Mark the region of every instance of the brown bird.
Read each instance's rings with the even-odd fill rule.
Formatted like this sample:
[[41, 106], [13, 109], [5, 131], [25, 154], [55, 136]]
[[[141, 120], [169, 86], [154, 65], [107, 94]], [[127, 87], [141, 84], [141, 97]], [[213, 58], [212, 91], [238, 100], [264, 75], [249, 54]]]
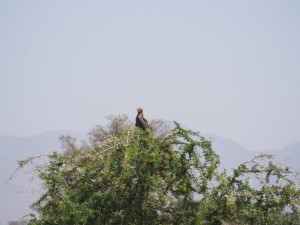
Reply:
[[137, 111], [138, 113], [136, 117], [136, 123], [135, 125], [140, 128], [144, 130], [146, 130], [148, 127], [148, 122], [144, 117], [143, 113], [143, 109], [142, 108], [138, 108]]

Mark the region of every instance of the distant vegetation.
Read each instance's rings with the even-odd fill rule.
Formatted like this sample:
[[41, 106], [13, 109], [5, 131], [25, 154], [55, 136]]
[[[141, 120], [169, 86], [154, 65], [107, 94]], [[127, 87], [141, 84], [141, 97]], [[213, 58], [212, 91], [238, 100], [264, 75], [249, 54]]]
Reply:
[[[286, 167], [272, 163], [272, 155], [260, 155], [240, 165], [230, 173], [221, 168], [219, 157], [212, 148], [211, 142], [196, 132], [184, 129], [176, 122], [171, 128], [161, 121], [151, 121], [149, 130], [144, 131], [133, 126], [125, 115], [108, 117], [110, 122], [107, 127], [98, 125], [89, 134], [89, 142], [78, 147], [75, 143], [75, 139], [66, 135], [60, 138], [65, 151], [61, 154], [55, 152], [47, 157], [45, 163], [36, 167], [36, 171], [44, 183], [45, 193], [31, 206], [40, 213], [40, 218], [30, 214], [29, 225], [67, 225], [130, 224], [198, 224], [215, 225], [229, 222], [233, 224], [271, 225], [278, 224], [300, 224], [299, 201], [300, 194], [298, 176]], [[31, 158], [20, 162], [21, 167], [36, 159]]]

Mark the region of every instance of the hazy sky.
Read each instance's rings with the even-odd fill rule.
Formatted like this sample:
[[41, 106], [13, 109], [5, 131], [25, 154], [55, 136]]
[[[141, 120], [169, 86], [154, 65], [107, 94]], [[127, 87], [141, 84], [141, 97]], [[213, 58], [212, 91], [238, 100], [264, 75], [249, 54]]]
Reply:
[[153, 1], [78, 1], [74, 0], [66, 1], [8, 1], [0, 0], [0, 135], [11, 135], [28, 136], [52, 130], [68, 130], [86, 132], [96, 124], [105, 122], [105, 116], [111, 114], [127, 114], [134, 121], [137, 107], [143, 106], [147, 119], [159, 118], [178, 122], [203, 133], [212, 133], [235, 140], [247, 148], [253, 150], [268, 150], [280, 148], [287, 144], [300, 141], [300, 1], [265, 0], [239, 1]]

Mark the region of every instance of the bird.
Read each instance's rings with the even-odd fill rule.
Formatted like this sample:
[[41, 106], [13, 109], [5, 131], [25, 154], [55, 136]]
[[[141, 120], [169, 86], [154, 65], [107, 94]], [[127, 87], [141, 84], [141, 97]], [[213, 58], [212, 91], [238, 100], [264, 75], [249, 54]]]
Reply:
[[145, 130], [149, 127], [148, 122], [144, 117], [143, 113], [143, 109], [142, 108], [138, 108], [137, 111], [138, 113], [136, 117], [136, 127], [138, 127], [144, 130]]

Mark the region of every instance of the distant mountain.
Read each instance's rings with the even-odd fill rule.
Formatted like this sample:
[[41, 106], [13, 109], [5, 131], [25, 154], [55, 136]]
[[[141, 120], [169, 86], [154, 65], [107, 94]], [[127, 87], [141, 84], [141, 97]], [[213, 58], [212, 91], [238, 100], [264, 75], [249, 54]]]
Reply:
[[296, 171], [300, 171], [300, 143], [291, 144], [279, 150], [275, 151], [259, 151], [261, 152], [254, 151], [250, 151], [245, 148], [236, 142], [229, 139], [223, 138], [219, 136], [214, 135], [206, 135], [204, 136], [212, 140], [213, 149], [220, 155], [221, 163], [223, 167], [227, 169], [231, 169], [236, 167], [242, 163], [248, 161], [257, 155], [265, 153], [266, 154], [270, 154], [274, 156], [274, 162], [281, 163], [292, 168], [292, 169]]
[[254, 157], [256, 153], [254, 152], [249, 151], [238, 143], [226, 138], [221, 137], [213, 134], [206, 134], [204, 136], [212, 141], [212, 145], [214, 150], [218, 153], [220, 157], [221, 165], [225, 168], [230, 170], [231, 169], [236, 167], [242, 163], [249, 160], [250, 158]]
[[279, 151], [278, 152], [274, 152], [272, 153], [276, 156], [275, 158], [277, 162], [280, 162], [284, 164], [285, 165], [287, 165], [293, 169], [293, 170], [300, 171], [300, 143], [293, 143], [295, 144], [288, 145], [283, 148]]
[[[24, 159], [30, 156], [35, 156], [49, 153], [55, 151], [62, 151], [60, 147], [59, 138], [62, 135], [69, 135], [78, 139], [76, 140], [86, 140], [88, 136], [78, 133], [64, 131], [58, 132], [48, 132], [43, 134], [30, 137], [0, 136], [0, 209], [0, 224], [7, 224], [7, 221], [13, 221], [20, 220], [22, 216], [30, 213], [29, 207], [41, 193], [39, 192], [29, 193], [32, 189], [37, 187], [39, 183], [37, 179], [30, 181], [30, 176], [28, 173], [32, 168], [28, 167], [17, 173], [13, 180], [9, 182], [7, 182], [10, 176], [17, 167], [17, 161]], [[220, 156], [222, 166], [230, 171], [230, 169], [237, 167], [240, 163], [247, 161], [260, 152], [249, 151], [239, 144], [229, 139], [224, 138], [211, 134], [206, 134], [205, 137], [212, 140], [213, 148]], [[300, 171], [300, 143], [296, 143], [285, 147], [279, 151], [267, 152], [267, 153], [276, 155], [275, 161], [282, 162], [296, 170]]]

